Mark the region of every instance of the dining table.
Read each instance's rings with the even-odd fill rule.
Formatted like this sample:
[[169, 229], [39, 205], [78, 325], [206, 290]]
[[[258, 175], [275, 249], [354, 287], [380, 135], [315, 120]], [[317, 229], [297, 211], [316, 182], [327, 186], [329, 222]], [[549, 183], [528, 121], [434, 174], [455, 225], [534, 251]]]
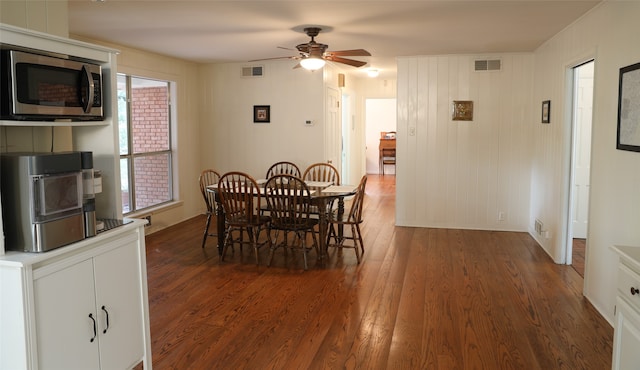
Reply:
[[[313, 181], [305, 181], [310, 191], [310, 196], [312, 201], [318, 210], [318, 230], [320, 253], [321, 260], [327, 253], [328, 214], [333, 210], [328, 208], [337, 200], [336, 212], [340, 215], [344, 214], [344, 202], [345, 198], [355, 195], [357, 191], [357, 185], [335, 185], [331, 182]], [[216, 211], [217, 232], [218, 238], [218, 252], [221, 256], [224, 247], [225, 231], [225, 221], [224, 210], [217, 191], [217, 184], [212, 184], [207, 187], [207, 191], [214, 192], [214, 198], [217, 204]], [[261, 186], [266, 183], [267, 179], [260, 179], [255, 181]], [[342, 235], [343, 229], [340, 224], [337, 231], [339, 236]]]

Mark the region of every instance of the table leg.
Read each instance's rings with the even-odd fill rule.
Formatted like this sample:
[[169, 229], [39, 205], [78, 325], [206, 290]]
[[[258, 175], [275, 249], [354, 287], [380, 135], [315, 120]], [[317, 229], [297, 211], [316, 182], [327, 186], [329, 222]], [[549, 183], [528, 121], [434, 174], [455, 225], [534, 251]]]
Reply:
[[[338, 219], [342, 219], [342, 217], [344, 214], [345, 207], [344, 206], [344, 197], [339, 197], [338, 200]], [[340, 224], [337, 225], [338, 229], [337, 231], [339, 240], [342, 240], [343, 235], [344, 231], [344, 225], [340, 223]]]
[[328, 227], [326, 209], [327, 205], [324, 198], [319, 198], [317, 203], [319, 219], [318, 227], [319, 233], [319, 238], [320, 260], [322, 260], [326, 254], [328, 256], [327, 234]]

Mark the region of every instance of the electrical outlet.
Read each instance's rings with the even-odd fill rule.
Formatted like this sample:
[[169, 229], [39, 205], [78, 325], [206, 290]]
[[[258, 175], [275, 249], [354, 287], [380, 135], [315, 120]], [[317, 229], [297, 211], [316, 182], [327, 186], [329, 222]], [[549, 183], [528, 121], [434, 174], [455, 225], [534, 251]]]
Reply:
[[151, 215], [148, 215], [144, 218], [147, 220], [147, 224], [145, 225], [146, 227], [151, 226], [152, 221], [151, 220]]
[[505, 221], [506, 217], [505, 212], [501, 211], [498, 214], [498, 221]]
[[540, 235], [542, 233], [543, 227], [542, 221], [541, 221], [538, 219], [536, 219], [535, 222], [535, 229], [536, 233]]
[[409, 128], [409, 136], [415, 136], [416, 130], [415, 132], [416, 128], [412, 126], [410, 127]]

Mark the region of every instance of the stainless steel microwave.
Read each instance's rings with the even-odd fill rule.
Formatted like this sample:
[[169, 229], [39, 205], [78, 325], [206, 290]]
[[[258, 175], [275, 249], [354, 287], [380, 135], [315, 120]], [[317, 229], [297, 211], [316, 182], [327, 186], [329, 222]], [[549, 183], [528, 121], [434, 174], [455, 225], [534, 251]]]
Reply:
[[74, 60], [36, 54], [15, 50], [1, 50], [1, 79], [0, 102], [1, 118], [5, 120], [40, 120], [44, 121], [67, 120], [74, 121], [103, 120], [104, 115], [103, 100], [102, 70], [100, 65]]

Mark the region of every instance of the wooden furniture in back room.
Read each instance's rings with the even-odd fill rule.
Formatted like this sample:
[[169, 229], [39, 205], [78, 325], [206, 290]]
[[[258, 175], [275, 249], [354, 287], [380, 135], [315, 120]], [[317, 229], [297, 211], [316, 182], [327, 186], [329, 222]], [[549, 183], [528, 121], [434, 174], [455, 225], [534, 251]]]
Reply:
[[396, 156], [396, 132], [381, 132], [380, 142], [379, 147], [379, 169], [381, 174], [384, 175], [385, 173], [385, 165], [390, 165], [394, 166], [394, 172], [395, 174]]

